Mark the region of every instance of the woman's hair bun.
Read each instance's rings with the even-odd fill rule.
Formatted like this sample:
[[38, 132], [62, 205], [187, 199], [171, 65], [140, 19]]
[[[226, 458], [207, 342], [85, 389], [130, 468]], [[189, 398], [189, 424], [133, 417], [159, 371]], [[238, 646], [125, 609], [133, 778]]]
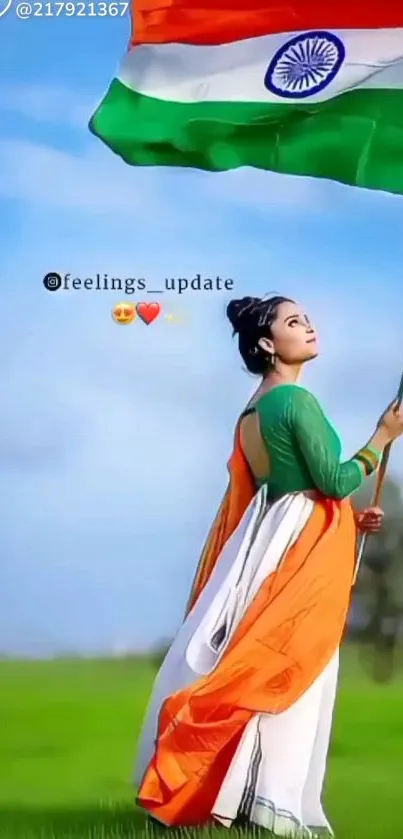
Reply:
[[242, 327], [242, 323], [249, 319], [252, 310], [261, 302], [260, 298], [252, 297], [247, 297], [231, 300], [227, 307], [226, 313], [235, 333], [238, 333]]
[[272, 357], [260, 344], [260, 338], [273, 339], [272, 327], [277, 317], [278, 307], [284, 303], [293, 303], [291, 299], [276, 294], [266, 298], [246, 297], [230, 301], [226, 309], [227, 316], [233, 328], [234, 334], [238, 334], [238, 344], [240, 353], [248, 371], [253, 374], [264, 376], [272, 362]]

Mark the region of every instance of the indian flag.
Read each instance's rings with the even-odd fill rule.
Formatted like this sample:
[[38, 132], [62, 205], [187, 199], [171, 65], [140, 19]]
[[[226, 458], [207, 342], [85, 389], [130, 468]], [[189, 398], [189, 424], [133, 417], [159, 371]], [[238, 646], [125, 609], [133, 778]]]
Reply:
[[91, 120], [90, 129], [130, 165], [187, 166], [216, 172], [247, 166], [284, 173], [324, 177], [348, 184], [403, 193], [403, 2], [399, 0], [334, 0], [134, 0], [132, 10], [132, 38], [119, 72]]

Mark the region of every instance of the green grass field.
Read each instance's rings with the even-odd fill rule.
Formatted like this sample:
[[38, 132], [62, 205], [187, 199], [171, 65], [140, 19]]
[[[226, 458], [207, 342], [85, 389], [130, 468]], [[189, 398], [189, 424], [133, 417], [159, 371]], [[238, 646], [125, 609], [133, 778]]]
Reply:
[[[141, 814], [135, 812], [130, 781], [136, 739], [154, 675], [151, 665], [128, 659], [102, 661], [0, 662], [0, 839], [35, 839], [53, 837], [60, 839], [127, 839], [151, 834]], [[402, 828], [403, 777], [403, 675], [399, 674], [391, 685], [375, 685], [366, 677], [354, 649], [345, 648], [342, 659], [342, 668], [326, 794], [327, 811], [340, 839], [380, 839], [400, 836]], [[218, 830], [213, 833], [228, 836], [228, 832]]]

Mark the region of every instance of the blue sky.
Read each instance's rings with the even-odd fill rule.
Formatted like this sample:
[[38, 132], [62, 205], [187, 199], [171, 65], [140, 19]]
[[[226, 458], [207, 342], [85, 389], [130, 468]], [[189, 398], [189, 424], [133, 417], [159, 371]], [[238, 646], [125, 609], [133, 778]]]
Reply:
[[[180, 620], [202, 543], [224, 489], [234, 421], [256, 384], [244, 371], [224, 315], [228, 294], [165, 295], [162, 309], [186, 316], [186, 323], [169, 323], [162, 317], [148, 329], [140, 323], [118, 328], [109, 313], [122, 294], [99, 292], [46, 293], [40, 279], [50, 270], [88, 276], [105, 272], [117, 276], [146, 277], [152, 285], [166, 276], [218, 275], [233, 278], [235, 296], [276, 291], [301, 299], [321, 332], [322, 356], [308, 371], [305, 383], [317, 393], [342, 436], [347, 457], [367, 439], [382, 408], [393, 393], [403, 365], [403, 198], [328, 183], [245, 170], [219, 175], [187, 171], [128, 168], [90, 134], [86, 121], [114, 75], [130, 33], [128, 19], [41, 18], [18, 22], [11, 12], [0, 19], [0, 265], [1, 269], [0, 452], [1, 483], [0, 650], [15, 654], [46, 655], [59, 651], [97, 652], [148, 647], [171, 635]], [[394, 452], [392, 467], [399, 480], [403, 477], [402, 444]]]

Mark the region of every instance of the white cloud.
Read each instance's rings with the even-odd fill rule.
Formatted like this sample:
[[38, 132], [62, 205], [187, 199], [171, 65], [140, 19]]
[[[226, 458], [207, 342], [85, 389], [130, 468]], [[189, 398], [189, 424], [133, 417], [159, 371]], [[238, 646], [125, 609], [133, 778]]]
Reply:
[[[98, 141], [87, 136], [83, 150], [73, 153], [48, 144], [19, 139], [0, 138], [0, 196], [54, 206], [60, 209], [77, 209], [97, 214], [114, 213], [121, 215], [148, 213], [151, 204], [155, 222], [159, 218], [165, 227], [177, 214], [182, 201], [203, 204], [214, 199], [233, 211], [236, 206], [242, 207], [252, 206], [261, 211], [276, 207], [295, 212], [305, 208], [319, 211], [325, 200], [324, 188], [309, 179], [283, 176], [252, 170], [237, 170], [227, 173], [175, 172], [162, 169], [129, 167]], [[171, 201], [173, 188], [177, 197], [174, 207]], [[174, 187], [173, 174], [177, 182]]]
[[299, 211], [303, 208], [318, 212], [328, 203], [329, 199], [327, 184], [317, 179], [289, 176], [247, 168], [242, 168], [229, 173], [216, 173], [212, 179], [210, 173], [200, 176], [202, 189], [208, 197], [216, 197], [223, 201], [245, 207], [252, 206], [257, 209], [266, 210], [272, 206], [287, 211]]
[[86, 128], [90, 117], [98, 103], [99, 96], [89, 93], [85, 94], [82, 90], [78, 91], [65, 86], [55, 85], [44, 83], [12, 83], [0, 85], [0, 111], [17, 114], [35, 122], [59, 126], [78, 128]]
[[165, 190], [159, 184], [160, 175], [154, 170], [149, 171], [128, 169], [119, 159], [101, 147], [91, 147], [82, 152], [74, 154], [47, 145], [24, 140], [0, 139], [0, 195], [7, 198], [15, 198], [31, 203], [51, 206], [61, 210], [77, 210], [100, 214], [135, 216], [146, 217], [150, 215], [164, 214], [167, 210], [166, 204], [168, 197]]

